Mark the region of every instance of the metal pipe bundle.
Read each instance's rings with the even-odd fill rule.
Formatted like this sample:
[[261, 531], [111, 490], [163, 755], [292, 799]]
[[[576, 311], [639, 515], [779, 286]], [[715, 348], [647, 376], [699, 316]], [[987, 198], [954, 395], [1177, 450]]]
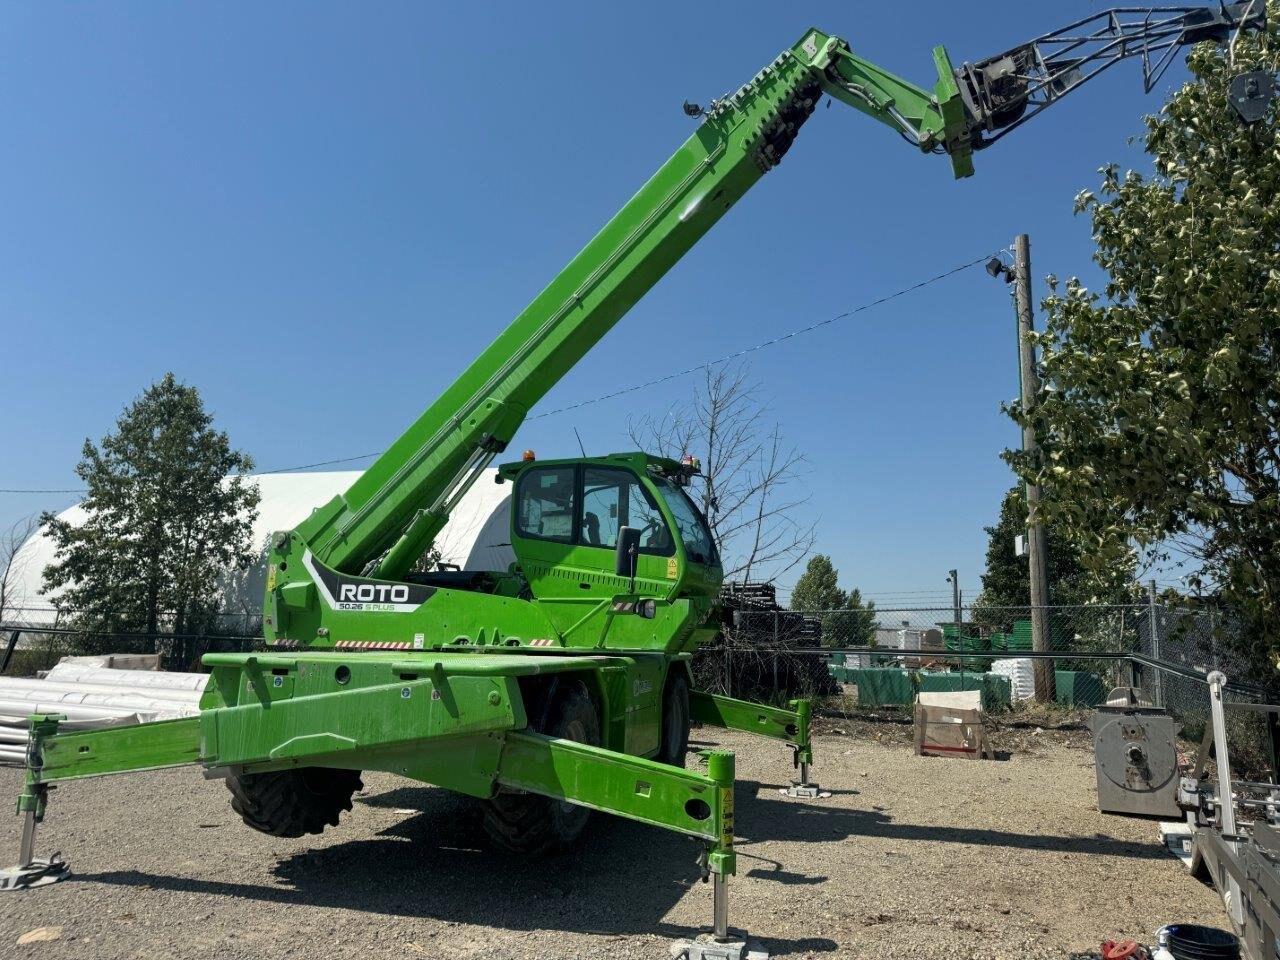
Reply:
[[120, 683], [82, 682], [50, 676], [45, 679], [0, 678], [0, 697], [9, 698], [30, 693], [38, 693], [48, 696], [60, 693], [94, 694], [106, 697], [117, 697], [124, 696], [158, 702], [198, 704], [202, 693], [198, 690], [172, 689], [160, 687], [137, 687]]
[[209, 678], [206, 674], [176, 673], [114, 669], [73, 661], [62, 661], [43, 679], [0, 677], [0, 765], [24, 765], [29, 735], [29, 715], [37, 713], [60, 714], [67, 718], [61, 729], [87, 729], [152, 722], [196, 715], [199, 711], [199, 701]]
[[49, 681], [102, 684], [127, 687], [131, 689], [166, 690], [185, 691], [199, 693], [203, 691], [209, 679], [209, 675], [201, 673], [175, 673], [155, 671], [127, 670], [91, 666], [75, 662], [69, 662], [63, 659], [44, 678]]

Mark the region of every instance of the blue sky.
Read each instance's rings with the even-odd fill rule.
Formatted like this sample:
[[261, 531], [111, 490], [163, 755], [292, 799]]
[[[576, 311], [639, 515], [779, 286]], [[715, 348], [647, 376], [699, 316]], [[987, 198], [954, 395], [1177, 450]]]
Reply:
[[[691, 132], [681, 101], [704, 101], [737, 87], [813, 24], [847, 38], [857, 52], [918, 83], [932, 85], [931, 45], [945, 42], [955, 60], [979, 59], [1100, 8], [1089, 2], [1006, 5], [995, 18], [968, 4], [528, 4], [6, 5], [0, 9], [0, 119], [7, 145], [0, 158], [0, 323], [5, 349], [0, 487], [71, 488], [81, 443], [108, 430], [124, 404], [168, 369], [200, 389], [220, 425], [266, 469], [366, 453], [386, 445], [543, 286]], [[1031, 234], [1034, 271], [1095, 279], [1087, 221], [1072, 216], [1072, 198], [1108, 160], [1142, 165], [1142, 154], [1126, 141], [1184, 75], [1179, 65], [1146, 97], [1135, 62], [1099, 79], [977, 158], [977, 177], [956, 183], [945, 158], [920, 156], [889, 130], [838, 104], [817, 113], [789, 154], [546, 399], [551, 410], [703, 361], [857, 306]], [[952, 566], [971, 596], [980, 581], [986, 535], [1011, 476], [997, 455], [1018, 436], [998, 407], [1018, 389], [1013, 318], [1005, 287], [976, 269], [752, 357], [751, 368], [787, 438], [804, 452], [819, 550], [832, 555], [846, 585], [883, 599], [943, 600]], [[575, 426], [592, 454], [624, 448], [627, 417], [664, 410], [694, 388], [693, 378], [529, 423], [516, 443], [547, 456], [576, 454]], [[74, 495], [0, 495], [0, 522], [74, 502]]]

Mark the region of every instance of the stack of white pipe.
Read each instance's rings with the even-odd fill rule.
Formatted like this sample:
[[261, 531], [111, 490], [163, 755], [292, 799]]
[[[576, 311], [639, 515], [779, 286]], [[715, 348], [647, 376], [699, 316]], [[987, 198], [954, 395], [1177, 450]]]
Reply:
[[1008, 677], [1011, 683], [1011, 695], [1014, 702], [1034, 698], [1035, 693], [1034, 664], [1032, 658], [1012, 658], [992, 661], [990, 668], [991, 673]]
[[176, 673], [112, 669], [63, 660], [41, 680], [0, 677], [0, 764], [24, 764], [29, 734], [28, 716], [35, 713], [58, 714], [68, 717], [60, 729], [88, 729], [150, 722], [196, 715], [200, 698], [208, 679], [208, 674]]

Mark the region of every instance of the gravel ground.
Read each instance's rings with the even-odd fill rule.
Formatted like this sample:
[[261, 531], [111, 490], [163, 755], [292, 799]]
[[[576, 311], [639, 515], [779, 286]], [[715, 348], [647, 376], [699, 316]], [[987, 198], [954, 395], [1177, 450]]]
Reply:
[[[490, 849], [468, 801], [382, 774], [369, 775], [349, 820], [319, 839], [281, 840], [255, 834], [233, 817], [223, 785], [182, 769], [67, 784], [54, 793], [39, 849], [60, 849], [73, 865], [70, 882], [0, 898], [0, 946], [4, 956], [43, 958], [453, 958], [666, 957], [669, 940], [694, 935], [710, 918], [710, 890], [697, 881], [694, 843], [659, 830], [597, 815], [576, 852], [528, 860]], [[909, 726], [835, 723], [817, 737], [815, 776], [835, 796], [812, 804], [783, 799], [776, 789], [791, 773], [787, 749], [728, 733], [715, 741], [738, 751], [739, 876], [730, 882], [731, 923], [748, 927], [777, 957], [1032, 958], [1092, 953], [1106, 936], [1146, 939], [1162, 924], [1176, 920], [1224, 926], [1226, 917], [1214, 892], [1195, 881], [1160, 847], [1154, 822], [1104, 816], [1096, 812], [1091, 754], [1071, 736], [1001, 731], [995, 744], [1011, 752], [1003, 763], [915, 757], [908, 745]], [[57, 940], [14, 946], [17, 937], [37, 927], [61, 928]], [[18, 820], [12, 817], [0, 836], [7, 863], [16, 851]], [[17, 795], [19, 773], [0, 770], [0, 796]]]

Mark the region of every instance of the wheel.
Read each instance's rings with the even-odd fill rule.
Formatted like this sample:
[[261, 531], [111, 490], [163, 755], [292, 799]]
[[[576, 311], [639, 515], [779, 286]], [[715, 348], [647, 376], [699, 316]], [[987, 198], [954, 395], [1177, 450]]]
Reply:
[[[496, 797], [482, 802], [485, 829], [496, 844], [511, 851], [523, 853], [538, 853], [567, 848], [578, 838], [588, 822], [591, 811], [587, 808], [552, 798], [523, 792], [501, 792]], [[550, 707], [542, 732], [550, 736], [598, 746], [601, 742], [599, 718], [594, 704], [584, 686], [577, 681], [559, 691]]]
[[232, 795], [231, 806], [247, 826], [273, 836], [294, 838], [322, 832], [326, 826], [337, 826], [342, 812], [352, 810], [352, 795], [363, 786], [359, 771], [329, 768], [310, 767], [281, 771], [228, 777], [225, 782]]
[[661, 740], [659, 752], [654, 759], [660, 762], [681, 768], [685, 766], [691, 725], [689, 688], [687, 678], [683, 670], [672, 664], [663, 697], [661, 724]]

